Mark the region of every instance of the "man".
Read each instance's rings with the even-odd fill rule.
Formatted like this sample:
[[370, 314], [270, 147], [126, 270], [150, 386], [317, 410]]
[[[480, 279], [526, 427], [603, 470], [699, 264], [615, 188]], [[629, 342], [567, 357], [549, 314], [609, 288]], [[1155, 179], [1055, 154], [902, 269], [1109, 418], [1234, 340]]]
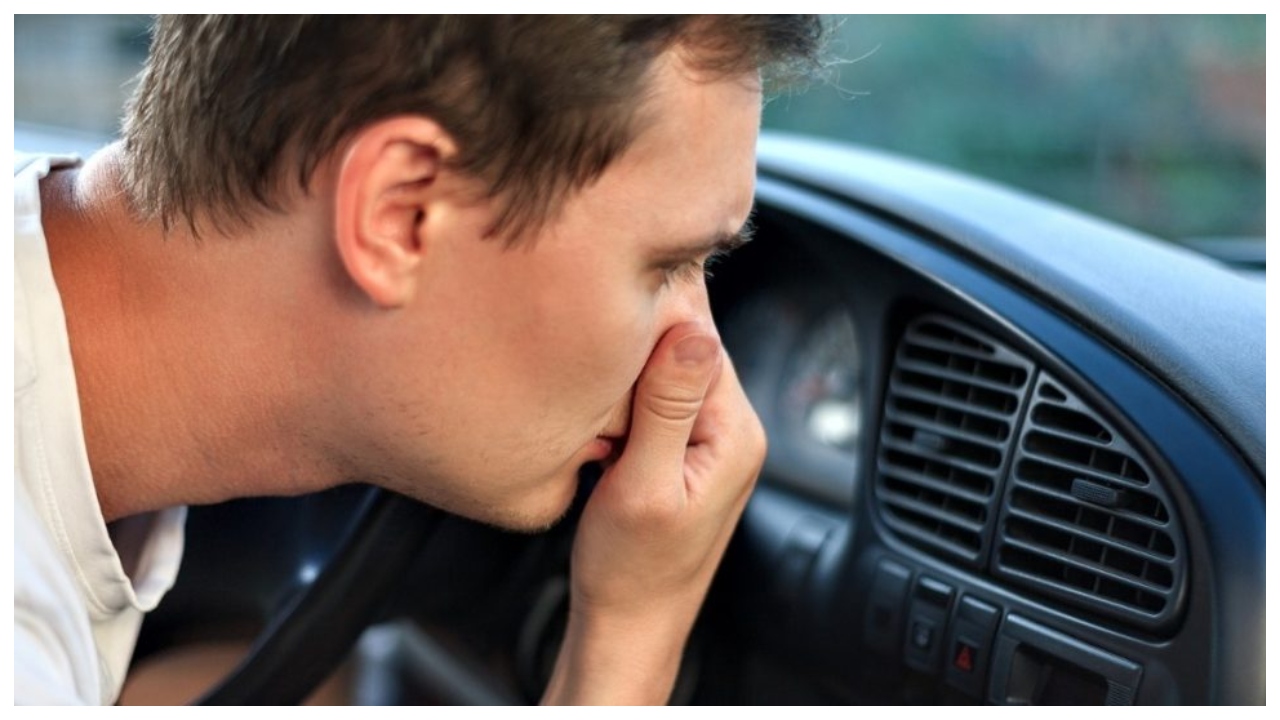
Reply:
[[120, 142], [78, 166], [44, 159], [15, 178], [17, 551], [15, 559], [15, 689], [19, 702], [114, 702], [142, 617], [171, 583], [181, 551], [181, 507], [244, 496], [306, 493], [353, 481], [371, 482], [467, 517], [514, 529], [539, 530], [565, 513], [584, 462], [609, 463], [582, 516], [573, 552], [570, 620], [546, 702], [649, 703], [666, 701], [689, 630], [762, 463], [765, 437], [714, 332], [701, 268], [709, 257], [742, 241], [752, 202], [762, 69], [813, 56], [819, 28], [813, 17], [506, 18], [187, 18], [162, 18]]

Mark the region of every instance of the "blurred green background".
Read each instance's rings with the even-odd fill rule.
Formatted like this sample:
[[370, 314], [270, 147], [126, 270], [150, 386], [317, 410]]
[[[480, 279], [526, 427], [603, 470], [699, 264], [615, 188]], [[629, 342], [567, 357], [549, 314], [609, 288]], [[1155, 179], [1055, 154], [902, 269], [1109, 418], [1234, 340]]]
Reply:
[[833, 51], [846, 60], [829, 83], [812, 86], [802, 94], [778, 96], [766, 109], [765, 126], [852, 141], [910, 155], [1011, 184], [1167, 238], [1265, 236], [1265, 16], [852, 16], [839, 19]]
[[[894, 151], [1014, 185], [1160, 236], [1177, 239], [1265, 236], [1265, 16], [836, 16], [832, 55], [840, 58], [830, 81], [775, 98], [765, 109], [766, 127], [836, 138]], [[15, 120], [113, 134], [124, 100], [147, 47], [147, 16], [15, 16]]]

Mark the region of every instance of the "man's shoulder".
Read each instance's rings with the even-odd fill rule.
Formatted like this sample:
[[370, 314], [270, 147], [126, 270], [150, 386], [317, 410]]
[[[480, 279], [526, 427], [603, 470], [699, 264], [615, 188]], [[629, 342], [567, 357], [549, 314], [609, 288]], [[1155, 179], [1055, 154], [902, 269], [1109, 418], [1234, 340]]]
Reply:
[[15, 151], [14, 160], [14, 175], [16, 176], [33, 163], [41, 159], [41, 154], [26, 153], [21, 151]]
[[37, 177], [41, 177], [54, 168], [74, 166], [83, 162], [78, 154], [50, 153], [33, 153], [15, 149], [14, 156], [14, 177], [20, 176], [24, 171], [31, 171], [36, 173]]

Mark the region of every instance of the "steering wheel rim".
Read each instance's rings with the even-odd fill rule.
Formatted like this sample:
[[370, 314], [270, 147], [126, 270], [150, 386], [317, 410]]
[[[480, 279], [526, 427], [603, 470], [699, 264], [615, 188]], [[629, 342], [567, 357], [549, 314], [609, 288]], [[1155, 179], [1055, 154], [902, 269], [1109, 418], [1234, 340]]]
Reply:
[[372, 623], [426, 542], [439, 527], [445, 513], [390, 491], [372, 488], [331, 560], [315, 580], [268, 623], [245, 657], [232, 672], [195, 702], [201, 705], [299, 704], [347, 655], [365, 628]]

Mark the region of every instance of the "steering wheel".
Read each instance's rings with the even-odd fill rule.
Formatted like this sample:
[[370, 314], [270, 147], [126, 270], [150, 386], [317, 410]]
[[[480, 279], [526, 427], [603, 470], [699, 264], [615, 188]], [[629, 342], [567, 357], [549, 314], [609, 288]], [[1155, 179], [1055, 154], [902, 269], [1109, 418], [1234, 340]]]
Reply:
[[389, 491], [373, 488], [334, 555], [310, 586], [271, 620], [251, 648], [245, 659], [221, 682], [197, 700], [197, 704], [216, 705], [298, 704], [345, 658], [362, 632], [377, 616], [379, 610], [445, 516], [443, 512]]

